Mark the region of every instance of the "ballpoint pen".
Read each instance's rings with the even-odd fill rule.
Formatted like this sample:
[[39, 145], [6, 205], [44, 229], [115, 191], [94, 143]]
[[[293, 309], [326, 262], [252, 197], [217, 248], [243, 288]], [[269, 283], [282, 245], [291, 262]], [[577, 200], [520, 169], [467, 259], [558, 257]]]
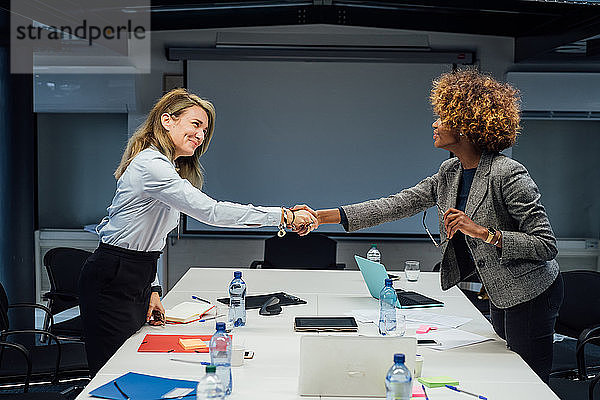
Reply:
[[424, 385], [421, 385], [423, 390], [423, 392], [425, 395], [425, 399], [428, 400], [429, 400], [426, 390]]
[[460, 392], [477, 398], [483, 400], [487, 400], [487, 397], [466, 391], [451, 385], [445, 385], [445, 387], [446, 387], [457, 392]]
[[198, 320], [198, 322], [203, 322], [225, 316], [224, 314], [220, 314], [222, 315], [217, 315], [210, 317]]
[[210, 304], [213, 304], [210, 301], [203, 299], [194, 295], [191, 295], [192, 299], [196, 300]]
[[210, 362], [202, 361], [190, 360], [174, 358], [170, 358], [171, 361], [174, 361], [187, 363], [191, 363], [205, 365], [211, 365], [211, 363]]

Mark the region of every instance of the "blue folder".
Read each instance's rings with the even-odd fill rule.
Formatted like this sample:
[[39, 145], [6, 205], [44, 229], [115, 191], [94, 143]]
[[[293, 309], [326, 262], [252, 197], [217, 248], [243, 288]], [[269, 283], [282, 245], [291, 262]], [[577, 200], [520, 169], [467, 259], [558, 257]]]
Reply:
[[[197, 381], [172, 379], [155, 376], [129, 372], [104, 385], [92, 390], [89, 394], [95, 397], [117, 400], [123, 400], [128, 397], [132, 400], [142, 399], [147, 400], [158, 400], [172, 398], [195, 399], [196, 393]], [[193, 391], [182, 397], [163, 397], [175, 388], [192, 388]], [[118, 388], [114, 383], [116, 380]], [[119, 389], [123, 392], [122, 394]]]

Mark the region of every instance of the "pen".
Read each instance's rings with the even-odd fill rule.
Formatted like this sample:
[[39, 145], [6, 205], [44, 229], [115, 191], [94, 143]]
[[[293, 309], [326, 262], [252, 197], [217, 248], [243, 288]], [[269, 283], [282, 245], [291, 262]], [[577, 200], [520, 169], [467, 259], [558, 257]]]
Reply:
[[429, 400], [428, 397], [426, 390], [424, 385], [421, 385], [424, 393], [425, 395], [426, 400]]
[[194, 295], [191, 295], [192, 299], [196, 300], [210, 304], [211, 304], [211, 302], [207, 300], [201, 298]]
[[446, 387], [457, 392], [465, 393], [466, 394], [483, 400], [487, 400], [487, 397], [469, 392], [456, 387], [451, 385], [445, 385], [445, 387]]
[[211, 363], [210, 362], [202, 361], [188, 360], [184, 359], [170, 358], [171, 361], [176, 361], [181, 362], [198, 364], [205, 365], [211, 365]]
[[223, 314], [219, 315], [217, 315], [203, 319], [197, 321], [200, 322], [204, 322], [210, 320], [216, 319], [217, 318], [222, 317], [225, 315]]

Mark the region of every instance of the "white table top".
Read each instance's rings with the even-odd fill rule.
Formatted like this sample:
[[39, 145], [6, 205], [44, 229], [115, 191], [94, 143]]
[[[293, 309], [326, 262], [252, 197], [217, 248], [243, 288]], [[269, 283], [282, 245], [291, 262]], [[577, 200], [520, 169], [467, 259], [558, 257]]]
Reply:
[[[238, 343], [255, 352], [255, 357], [240, 367], [233, 367], [233, 392], [229, 399], [276, 399], [280, 400], [295, 399], [311, 400], [321, 398], [300, 396], [298, 392], [300, 341], [301, 334], [293, 331], [294, 317], [304, 315], [339, 315], [358, 309], [378, 309], [378, 301], [370, 296], [359, 271], [244, 270], [243, 278], [248, 285], [248, 295], [284, 291], [306, 300], [308, 304], [285, 307], [279, 316], [258, 316], [258, 310], [247, 310], [247, 325], [233, 331], [234, 343]], [[456, 287], [444, 292], [440, 288], [439, 273], [423, 272], [417, 283], [395, 282], [394, 287], [415, 291], [445, 302], [445, 307], [426, 309], [430, 312], [474, 318], [459, 329], [489, 337], [495, 340], [469, 346], [442, 351], [419, 346], [417, 351], [424, 357], [422, 376], [451, 376], [459, 380], [462, 388], [471, 392], [483, 394], [491, 400], [526, 398], [559, 399], [548, 386], [544, 384], [519, 356], [506, 348], [505, 342], [495, 334], [491, 325]], [[215, 320], [202, 323], [161, 327], [145, 326], [128, 340], [99, 372], [77, 399], [93, 399], [87, 392], [129, 371], [172, 378], [196, 380], [204, 375], [204, 366], [169, 360], [174, 357], [209, 361], [209, 354], [138, 353], [137, 349], [146, 334], [214, 334]], [[226, 297], [228, 284], [232, 277], [234, 269], [220, 268], [191, 268], [162, 300], [166, 309], [184, 301], [189, 301], [192, 294], [214, 302], [221, 297]], [[427, 389], [429, 399], [467, 399], [471, 397], [445, 388]], [[374, 324], [359, 324], [359, 333], [375, 333], [377, 328]], [[227, 308], [219, 303], [219, 314], [226, 314]]]

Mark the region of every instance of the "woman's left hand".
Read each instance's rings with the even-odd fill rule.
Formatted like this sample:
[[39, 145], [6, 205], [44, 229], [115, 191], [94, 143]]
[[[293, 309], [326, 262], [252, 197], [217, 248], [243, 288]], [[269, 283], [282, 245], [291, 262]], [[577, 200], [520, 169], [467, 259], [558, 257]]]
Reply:
[[475, 238], [486, 239], [488, 235], [487, 229], [473, 222], [464, 212], [454, 208], [449, 208], [444, 214], [443, 218], [444, 220], [444, 226], [448, 238], [451, 239], [457, 231], [461, 231], [464, 234]]
[[148, 310], [147, 315], [147, 322], [151, 325], [165, 325], [165, 310], [162, 304], [158, 292], [152, 292], [151, 296]]

